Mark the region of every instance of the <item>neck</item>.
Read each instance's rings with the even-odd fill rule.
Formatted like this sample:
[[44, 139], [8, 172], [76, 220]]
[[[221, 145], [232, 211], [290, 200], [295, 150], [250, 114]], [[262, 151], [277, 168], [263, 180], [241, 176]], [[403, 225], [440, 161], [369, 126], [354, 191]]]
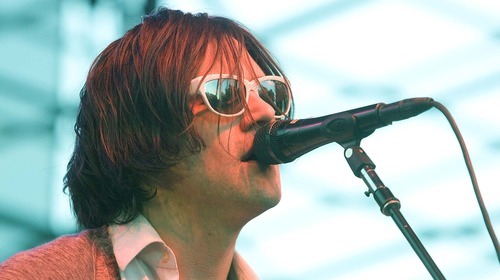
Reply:
[[175, 192], [159, 189], [157, 195], [144, 209], [143, 214], [156, 230], [163, 240], [175, 253], [181, 279], [227, 279], [235, 251], [235, 246], [238, 235], [245, 222], [236, 223], [232, 220], [225, 219], [211, 207], [207, 207], [200, 203], [185, 204], [185, 200], [177, 199]]

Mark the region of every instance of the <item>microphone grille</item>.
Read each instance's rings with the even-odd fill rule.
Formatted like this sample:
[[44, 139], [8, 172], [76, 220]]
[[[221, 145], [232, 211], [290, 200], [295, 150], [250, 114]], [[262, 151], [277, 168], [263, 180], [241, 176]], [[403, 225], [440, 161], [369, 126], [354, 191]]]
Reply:
[[275, 137], [280, 126], [283, 121], [279, 119], [278, 121], [265, 125], [256, 132], [253, 145], [253, 153], [258, 161], [267, 164], [277, 164], [284, 163], [276, 153], [281, 155], [279, 142], [277, 137]]

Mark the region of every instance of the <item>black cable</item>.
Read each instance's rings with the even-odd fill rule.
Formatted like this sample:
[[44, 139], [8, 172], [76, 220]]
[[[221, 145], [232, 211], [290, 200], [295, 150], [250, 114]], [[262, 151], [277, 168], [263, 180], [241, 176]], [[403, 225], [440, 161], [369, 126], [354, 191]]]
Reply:
[[438, 102], [433, 101], [433, 106], [439, 110], [444, 114], [452, 128], [455, 134], [460, 145], [465, 162], [467, 168], [471, 179], [472, 184], [483, 218], [487, 230], [493, 243], [499, 263], [500, 263], [500, 247], [496, 236], [493, 228], [491, 222], [489, 215], [483, 201], [479, 188], [476, 177], [469, 155], [466, 145], [456, 123], [450, 113], [445, 106]]

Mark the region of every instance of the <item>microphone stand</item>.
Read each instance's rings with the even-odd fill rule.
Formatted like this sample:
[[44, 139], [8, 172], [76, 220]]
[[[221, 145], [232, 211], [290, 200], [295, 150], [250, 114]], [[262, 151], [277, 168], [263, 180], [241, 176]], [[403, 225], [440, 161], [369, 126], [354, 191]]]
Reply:
[[382, 213], [387, 216], [391, 216], [394, 221], [410, 244], [429, 272], [434, 279], [446, 279], [443, 275], [401, 213], [400, 211], [401, 203], [383, 183], [375, 172], [375, 165], [361, 147], [357, 144], [350, 143], [342, 146], [345, 148], [344, 155], [354, 174], [356, 176], [362, 179], [368, 187], [368, 191], [364, 192], [368, 198], [371, 193], [378, 204]]

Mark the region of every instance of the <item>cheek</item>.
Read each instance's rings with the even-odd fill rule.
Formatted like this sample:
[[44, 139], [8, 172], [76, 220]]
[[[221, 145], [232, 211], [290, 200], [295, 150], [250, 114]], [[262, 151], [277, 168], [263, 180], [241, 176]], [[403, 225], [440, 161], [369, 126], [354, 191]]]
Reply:
[[193, 121], [193, 125], [196, 131], [203, 139], [208, 146], [214, 143], [219, 143], [219, 138], [227, 145], [228, 138], [231, 131], [236, 131], [237, 127], [238, 121], [233, 118], [225, 118], [223, 117], [219, 118], [219, 116], [207, 110], [196, 115]]
[[239, 161], [244, 153], [249, 150], [253, 142], [253, 134], [249, 133], [244, 133], [240, 128], [241, 118], [222, 118], [219, 120], [218, 116], [210, 112], [203, 113], [194, 121], [195, 129], [205, 142], [206, 146], [205, 152], [215, 157], [220, 160], [229, 160], [229, 157]]

